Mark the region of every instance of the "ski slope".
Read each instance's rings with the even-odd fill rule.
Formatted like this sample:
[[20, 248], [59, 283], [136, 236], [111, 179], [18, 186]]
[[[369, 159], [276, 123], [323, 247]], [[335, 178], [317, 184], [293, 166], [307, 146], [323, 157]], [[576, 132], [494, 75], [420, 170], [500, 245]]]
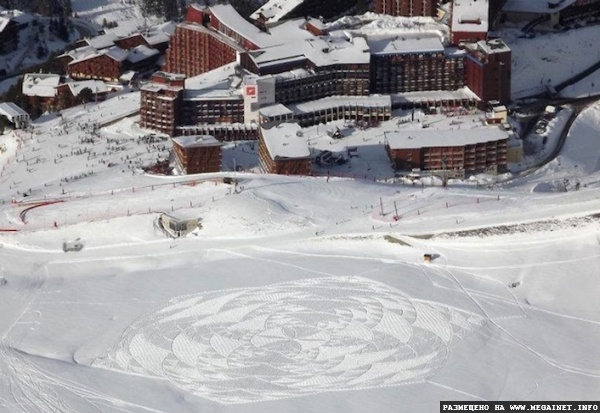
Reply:
[[[0, 412], [230, 412], [295, 411], [356, 412], [439, 411], [439, 400], [595, 400], [600, 389], [600, 306], [597, 297], [600, 256], [598, 132], [599, 104], [586, 108], [575, 122], [558, 159], [513, 183], [480, 186], [455, 180], [449, 188], [352, 177], [288, 177], [236, 172], [237, 188], [221, 181], [229, 172], [208, 175], [159, 177], [141, 173], [140, 167], [166, 154], [161, 142], [145, 143], [133, 117], [93, 129], [88, 126], [125, 111], [140, 95], [130, 94], [95, 105], [70, 109], [59, 117], [44, 117], [32, 132], [0, 136], [8, 151], [0, 155], [0, 228], [16, 232], [0, 232], [0, 351]], [[167, 239], [152, 226], [160, 210], [201, 219], [202, 227], [184, 239]], [[62, 242], [80, 238], [85, 245], [81, 252], [63, 253]], [[252, 156], [249, 146], [225, 148], [226, 159], [241, 153]], [[549, 184], [580, 181], [579, 190]], [[424, 253], [434, 256], [431, 263], [424, 262]], [[359, 176], [369, 172], [366, 168], [354, 171]]]

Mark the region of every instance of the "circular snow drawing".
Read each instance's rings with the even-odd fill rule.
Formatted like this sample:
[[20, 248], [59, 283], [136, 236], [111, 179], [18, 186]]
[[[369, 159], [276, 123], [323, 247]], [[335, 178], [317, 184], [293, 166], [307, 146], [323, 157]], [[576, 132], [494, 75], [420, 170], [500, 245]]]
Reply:
[[432, 376], [442, 365], [447, 355], [448, 345], [483, 323], [479, 316], [436, 303], [413, 299], [386, 285], [360, 277], [331, 277], [290, 282], [263, 287], [211, 292], [174, 299], [169, 306], [146, 317], [131, 326], [115, 349], [96, 363], [143, 374], [164, 377], [193, 394], [223, 403], [243, 403], [278, 399], [323, 392], [389, 386], [411, 383]]

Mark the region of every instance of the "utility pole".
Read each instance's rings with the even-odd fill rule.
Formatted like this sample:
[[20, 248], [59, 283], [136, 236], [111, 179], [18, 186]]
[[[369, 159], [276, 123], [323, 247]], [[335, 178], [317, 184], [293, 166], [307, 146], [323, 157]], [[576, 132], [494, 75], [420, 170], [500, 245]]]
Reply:
[[236, 160], [234, 156], [233, 161], [234, 177], [233, 182], [234, 180], [234, 193], [237, 193], [237, 186], [236, 171], [237, 169], [236, 164]]
[[442, 185], [443, 187], [447, 187], [447, 179], [448, 181], [446, 166], [447, 168], [447, 156], [443, 155], [441, 159], [442, 165], [442, 181], [443, 179]]

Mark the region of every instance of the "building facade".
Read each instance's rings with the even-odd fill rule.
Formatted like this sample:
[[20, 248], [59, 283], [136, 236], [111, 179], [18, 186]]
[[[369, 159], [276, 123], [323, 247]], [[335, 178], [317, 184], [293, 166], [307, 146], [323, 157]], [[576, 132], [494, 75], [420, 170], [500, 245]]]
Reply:
[[289, 175], [310, 175], [311, 157], [307, 141], [302, 136], [301, 127], [295, 123], [282, 123], [275, 125], [269, 125], [261, 126], [259, 130], [259, 137], [258, 152], [261, 169], [266, 173]]
[[182, 172], [188, 174], [215, 172], [221, 171], [221, 142], [209, 135], [196, 135], [174, 138], [172, 139], [173, 145], [173, 150], [178, 168]]
[[464, 53], [457, 53], [455, 49], [445, 50], [441, 47], [438, 51], [417, 51], [406, 53], [381, 53], [373, 54], [371, 58], [371, 92], [384, 94], [436, 90], [457, 90], [465, 85]]
[[286, 106], [278, 104], [263, 108], [259, 112], [259, 123], [269, 123], [282, 121], [287, 122], [296, 122], [303, 127], [311, 126], [321, 123], [325, 124], [339, 119], [364, 122], [368, 124], [378, 123], [390, 119], [392, 110], [391, 98], [387, 96], [333, 96], [313, 101]]
[[206, 72], [236, 61], [237, 53], [244, 50], [228, 39], [216, 32], [196, 23], [183, 23], [178, 25], [175, 31], [171, 37], [169, 47], [166, 51], [164, 71], [172, 73], [180, 73], [190, 77]]
[[140, 126], [144, 128], [151, 129], [164, 133], [170, 136], [174, 136], [176, 127], [181, 123], [181, 105], [182, 105], [185, 76], [181, 75], [162, 72], [157, 72], [152, 76], [151, 81], [140, 88], [141, 93]]
[[114, 49], [105, 51], [88, 56], [79, 60], [74, 60], [67, 65], [67, 72], [69, 76], [75, 79], [97, 79], [114, 82], [116, 83], [126, 68], [126, 60], [128, 53], [119, 48]]
[[385, 14], [395, 16], [404, 16], [408, 17], [419, 16], [428, 16], [432, 17], [437, 15], [437, 10], [438, 0], [374, 0], [374, 13]]
[[488, 127], [463, 130], [446, 130], [442, 133], [434, 130], [391, 132], [385, 134], [387, 152], [395, 170], [408, 172], [416, 170], [421, 171], [454, 171], [459, 174], [490, 173], [501, 173], [507, 171], [507, 150], [508, 134], [497, 127]]
[[511, 98], [511, 51], [502, 40], [498, 39], [492, 39], [494, 40], [482, 41], [469, 45], [467, 49], [469, 53], [465, 61], [465, 72], [466, 84], [482, 101], [486, 102], [496, 100], [503, 104], [508, 103]]
[[255, 124], [250, 124], [238, 123], [236, 124], [208, 124], [186, 125], [177, 127], [175, 133], [178, 136], [203, 135], [209, 134], [222, 142], [228, 142], [246, 140], [258, 140], [258, 126]]

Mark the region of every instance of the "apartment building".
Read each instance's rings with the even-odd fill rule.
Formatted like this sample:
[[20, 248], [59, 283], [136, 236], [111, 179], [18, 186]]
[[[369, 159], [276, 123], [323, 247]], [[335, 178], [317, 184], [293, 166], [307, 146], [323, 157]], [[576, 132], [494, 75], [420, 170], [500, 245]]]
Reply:
[[370, 75], [371, 92], [385, 94], [437, 90], [455, 90], [464, 86], [464, 52], [454, 48], [445, 48], [438, 37], [419, 35], [405, 35], [392, 38], [372, 39], [368, 41], [371, 55]]
[[465, 76], [467, 86], [484, 102], [496, 100], [503, 104], [510, 101], [511, 69], [511, 49], [500, 39], [491, 39], [493, 40], [481, 41], [467, 45], [467, 49], [469, 53], [465, 61]]
[[301, 127], [295, 123], [281, 123], [276, 125], [264, 125], [260, 127], [258, 150], [261, 169], [266, 173], [290, 175], [310, 175], [311, 156], [307, 141], [302, 135]]
[[163, 70], [170, 73], [179, 73], [184, 74], [188, 77], [192, 77], [209, 71], [235, 61], [238, 52], [243, 52], [243, 49], [229, 39], [217, 32], [197, 23], [183, 23], [178, 25], [171, 37], [169, 48], [166, 50], [165, 63]]
[[140, 126], [144, 128], [151, 129], [173, 136], [175, 135], [175, 127], [181, 123], [181, 109], [183, 97], [185, 75], [162, 72], [156, 72], [152, 77], [150, 82], [144, 85], [140, 89], [141, 93]]
[[186, 174], [190, 174], [214, 172], [219, 172], [221, 169], [221, 147], [222, 143], [210, 135], [195, 135], [193, 136], [185, 136], [172, 139], [175, 157], [178, 170]]
[[507, 165], [507, 144], [509, 136], [507, 132], [496, 126], [457, 130], [445, 130], [441, 134], [439, 130], [429, 129], [405, 131], [385, 132], [386, 149], [395, 170], [402, 171], [411, 171], [415, 170], [428, 171], [456, 171], [459, 175], [485, 172], [490, 173], [501, 173], [506, 171]]

